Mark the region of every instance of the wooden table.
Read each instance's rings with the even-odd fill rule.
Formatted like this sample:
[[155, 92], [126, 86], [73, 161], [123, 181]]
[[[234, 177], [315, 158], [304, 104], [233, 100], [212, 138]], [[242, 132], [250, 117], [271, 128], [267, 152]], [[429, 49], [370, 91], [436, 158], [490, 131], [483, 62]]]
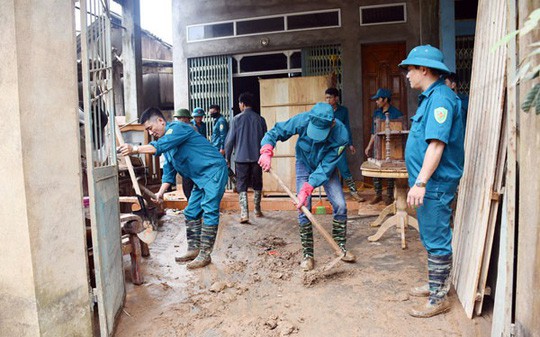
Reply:
[[[396, 226], [401, 235], [401, 241], [402, 249], [407, 248], [405, 237], [405, 230], [409, 225], [419, 231], [418, 223], [416, 219], [408, 213], [407, 204], [407, 193], [408, 185], [407, 181], [408, 175], [405, 165], [392, 167], [380, 167], [370, 162], [364, 162], [361, 167], [362, 174], [367, 177], [380, 178], [390, 178], [396, 180], [394, 194], [395, 199], [394, 203], [386, 207], [371, 225], [371, 227], [376, 227], [381, 226], [376, 233], [367, 239], [372, 242], [379, 240], [382, 235], [391, 227]], [[391, 217], [385, 220], [388, 215], [392, 215]]]

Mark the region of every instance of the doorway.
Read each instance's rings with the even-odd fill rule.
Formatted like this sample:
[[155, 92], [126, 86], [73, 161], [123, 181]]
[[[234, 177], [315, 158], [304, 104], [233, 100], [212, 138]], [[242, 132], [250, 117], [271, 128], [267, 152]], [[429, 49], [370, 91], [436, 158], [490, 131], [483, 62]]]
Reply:
[[363, 128], [363, 136], [364, 144], [368, 144], [370, 139], [371, 133], [373, 111], [376, 109], [376, 104], [371, 98], [376, 92], [378, 88], [386, 88], [392, 90], [392, 97], [391, 104], [401, 111], [406, 116], [408, 116], [407, 105], [407, 92], [405, 84], [405, 78], [397, 65], [406, 57], [406, 46], [405, 42], [398, 42], [396, 43], [372, 44], [362, 45], [361, 51], [362, 63], [362, 84]]

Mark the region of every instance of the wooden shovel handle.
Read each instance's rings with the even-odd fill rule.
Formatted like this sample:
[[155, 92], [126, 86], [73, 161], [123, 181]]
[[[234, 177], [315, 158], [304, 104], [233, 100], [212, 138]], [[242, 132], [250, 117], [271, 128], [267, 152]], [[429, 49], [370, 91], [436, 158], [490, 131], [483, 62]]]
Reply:
[[[128, 155], [129, 156], [125, 156], [126, 163], [133, 187], [137, 195], [143, 196], [142, 195], [133, 167], [130, 156]], [[115, 132], [119, 145], [123, 145], [124, 143], [124, 139], [121, 131], [118, 125], [118, 124], [115, 123]]]
[[[321, 233], [324, 238], [330, 245], [333, 249], [337, 256], [343, 256], [345, 252], [341, 248], [335, 241], [332, 237], [319, 223], [310, 211], [309, 211], [307, 207], [303, 206], [300, 209], [306, 216], [320, 233]], [[278, 183], [286, 192], [289, 196], [294, 202], [296, 205], [299, 202], [296, 196], [292, 192], [284, 183], [277, 174], [271, 169], [268, 172], [276, 179]]]

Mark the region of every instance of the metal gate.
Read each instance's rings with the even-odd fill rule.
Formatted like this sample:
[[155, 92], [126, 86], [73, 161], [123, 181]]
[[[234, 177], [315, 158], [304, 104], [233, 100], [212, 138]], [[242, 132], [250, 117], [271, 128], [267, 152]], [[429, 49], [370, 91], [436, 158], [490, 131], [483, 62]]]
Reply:
[[471, 78], [473, 58], [474, 48], [474, 42], [475, 38], [473, 34], [473, 36], [456, 36], [456, 72], [460, 80], [458, 91], [464, 94], [468, 94], [470, 89]]
[[325, 46], [308, 47], [302, 49], [302, 76], [318, 76], [322, 75], [335, 74], [336, 80], [336, 88], [341, 91], [342, 89], [342, 50], [341, 45], [323, 45]]
[[[232, 78], [232, 56], [218, 55], [220, 56], [214, 56], [194, 58], [188, 59], [190, 106], [191, 112], [195, 107], [200, 107], [207, 111], [211, 105], [216, 104], [221, 106], [221, 113], [229, 124], [233, 117]], [[206, 124], [207, 131], [207, 135], [211, 137], [214, 121], [210, 116], [205, 116], [203, 120]], [[227, 189], [233, 189], [232, 181], [228, 180]]]
[[122, 307], [125, 294], [121, 247], [121, 234], [119, 221], [118, 175], [114, 129], [115, 122], [112, 67], [112, 56], [110, 36], [109, 0], [80, 0], [81, 32], [80, 36], [85, 124], [86, 164], [87, 168], [92, 234], [92, 246], [96, 284], [93, 297], [97, 300], [101, 336], [112, 336], [116, 316]]
[[[188, 59], [190, 102], [190, 109], [192, 112], [194, 108], [200, 107], [207, 111], [211, 105], [216, 104], [220, 105], [222, 114], [229, 123], [232, 118], [232, 106], [233, 102], [232, 95], [232, 57], [221, 55], [219, 56], [214, 56], [194, 58]], [[213, 119], [208, 116], [204, 118], [207, 128], [207, 134], [211, 135], [213, 124]]]

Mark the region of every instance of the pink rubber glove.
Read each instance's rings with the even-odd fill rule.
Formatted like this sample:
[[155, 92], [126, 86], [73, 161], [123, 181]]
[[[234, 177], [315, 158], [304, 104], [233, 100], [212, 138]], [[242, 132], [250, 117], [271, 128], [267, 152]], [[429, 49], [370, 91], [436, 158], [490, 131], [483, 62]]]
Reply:
[[274, 147], [269, 144], [265, 144], [260, 150], [260, 157], [258, 163], [265, 172], [268, 172], [271, 168], [271, 160], [274, 154], [273, 151]]
[[307, 201], [308, 197], [310, 197], [314, 189], [313, 185], [312, 187], [308, 182], [305, 182], [297, 195], [298, 200], [298, 204], [296, 205], [297, 209], [301, 209], [302, 206], [307, 206]]

